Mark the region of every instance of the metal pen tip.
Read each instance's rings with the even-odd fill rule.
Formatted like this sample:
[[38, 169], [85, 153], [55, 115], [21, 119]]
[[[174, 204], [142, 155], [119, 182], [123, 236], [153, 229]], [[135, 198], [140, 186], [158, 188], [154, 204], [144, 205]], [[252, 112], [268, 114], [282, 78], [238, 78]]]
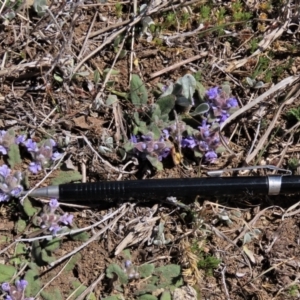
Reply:
[[[44, 187], [36, 189], [31, 192], [30, 192], [29, 196], [34, 197], [51, 198], [59, 198], [59, 186], [47, 186], [49, 187]], [[25, 196], [28, 192], [29, 191], [22, 191], [21, 194], [21, 196]]]

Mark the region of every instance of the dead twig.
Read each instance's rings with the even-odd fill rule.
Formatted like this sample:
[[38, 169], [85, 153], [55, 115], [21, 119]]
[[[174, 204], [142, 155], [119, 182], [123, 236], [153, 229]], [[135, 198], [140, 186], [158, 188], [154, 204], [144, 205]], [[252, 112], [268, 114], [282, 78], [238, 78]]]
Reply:
[[178, 62], [178, 63], [154, 73], [150, 74], [150, 79], [152, 79], [161, 75], [168, 72], [180, 67], [198, 59], [202, 58], [208, 55], [208, 51], [205, 51], [198, 55], [192, 57], [183, 61]]

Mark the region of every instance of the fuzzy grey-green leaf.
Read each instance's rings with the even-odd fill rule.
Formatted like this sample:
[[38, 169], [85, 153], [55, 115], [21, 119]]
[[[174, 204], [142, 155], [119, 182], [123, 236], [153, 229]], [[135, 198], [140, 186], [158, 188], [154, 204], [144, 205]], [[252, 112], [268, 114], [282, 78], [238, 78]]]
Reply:
[[147, 103], [148, 98], [148, 94], [146, 88], [144, 84], [138, 75], [134, 74], [133, 73], [132, 78], [130, 84], [130, 97], [132, 102], [135, 106], [139, 107], [142, 105]]
[[31, 202], [28, 197], [24, 199], [23, 203], [23, 207], [24, 211], [28, 217], [32, 217], [33, 215], [37, 213], [37, 209], [34, 207], [33, 207]]
[[13, 167], [17, 164], [20, 164], [22, 162], [19, 149], [19, 146], [15, 144], [13, 144], [9, 147], [8, 156], [8, 162], [11, 168], [15, 168]]
[[139, 267], [138, 268], [138, 272], [140, 273], [140, 277], [143, 278], [149, 277], [153, 272], [154, 270], [154, 264], [145, 264]]
[[114, 278], [114, 274], [116, 274], [120, 283], [122, 284], [126, 284], [128, 283], [128, 279], [127, 274], [123, 271], [119, 265], [115, 264], [110, 264], [106, 270], [106, 276], [111, 279]]
[[10, 281], [12, 278], [17, 272], [17, 270], [12, 266], [8, 265], [0, 264], [0, 280], [1, 284], [3, 282]]
[[169, 114], [173, 108], [174, 108], [175, 104], [176, 97], [172, 94], [165, 96], [158, 99], [156, 103], [158, 105], [159, 105], [161, 111], [161, 115]]
[[77, 181], [82, 179], [82, 175], [77, 171], [60, 171], [56, 177], [51, 180], [51, 184], [54, 185], [58, 185], [66, 183], [71, 183], [69, 182]]

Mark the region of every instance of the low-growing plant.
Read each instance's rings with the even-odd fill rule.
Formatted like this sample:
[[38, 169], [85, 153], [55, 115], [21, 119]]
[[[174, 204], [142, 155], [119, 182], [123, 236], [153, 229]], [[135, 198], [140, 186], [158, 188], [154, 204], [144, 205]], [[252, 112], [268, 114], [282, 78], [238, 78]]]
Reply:
[[[152, 166], [159, 170], [163, 170], [162, 160], [166, 157], [176, 148], [188, 148], [193, 150], [195, 157], [203, 158], [208, 162], [214, 162], [220, 153], [226, 149], [222, 146], [219, 136], [219, 127], [238, 107], [237, 100], [231, 96], [231, 91], [228, 84], [224, 84], [220, 87], [216, 87], [206, 90], [192, 75], [187, 74], [168, 86], [161, 86], [162, 93], [155, 103], [151, 105], [149, 109], [140, 113], [136, 112], [132, 115], [134, 120], [133, 129], [130, 141], [124, 145], [125, 150], [143, 160], [148, 160]], [[131, 84], [131, 92], [130, 97], [133, 104], [138, 108], [147, 106], [146, 105], [148, 95], [145, 87], [138, 75], [134, 75]], [[202, 126], [198, 126], [198, 130], [188, 125], [188, 121], [192, 118], [202, 119]], [[174, 112], [178, 106], [189, 118], [174, 118]]]
[[[152, 264], [145, 264], [141, 266], [136, 266], [132, 263], [130, 259], [126, 259], [124, 262], [122, 267], [117, 264], [110, 264], [106, 270], [106, 276], [111, 279], [115, 290], [122, 292], [124, 287], [132, 280], [142, 280], [141, 284], [138, 285], [139, 288], [136, 290], [135, 295], [138, 296], [138, 299], [147, 299], [154, 294], [165, 292], [173, 291], [174, 289], [183, 285], [183, 280], [181, 274], [181, 270], [180, 266], [173, 264], [165, 265], [167, 266], [156, 267]], [[153, 299], [157, 300], [156, 295]], [[104, 298], [107, 299], [114, 299], [112, 298]]]

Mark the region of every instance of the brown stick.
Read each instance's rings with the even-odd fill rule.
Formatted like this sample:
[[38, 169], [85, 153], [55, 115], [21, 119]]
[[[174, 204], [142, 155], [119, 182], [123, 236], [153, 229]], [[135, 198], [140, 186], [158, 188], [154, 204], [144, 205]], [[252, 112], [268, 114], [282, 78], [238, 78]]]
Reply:
[[205, 51], [198, 55], [197, 55], [185, 60], [173, 65], [159, 71], [154, 73], [150, 74], [150, 79], [152, 79], [163, 74], [173, 70], [182, 66], [183, 65], [187, 64], [195, 60], [199, 59], [208, 55], [208, 51]]

